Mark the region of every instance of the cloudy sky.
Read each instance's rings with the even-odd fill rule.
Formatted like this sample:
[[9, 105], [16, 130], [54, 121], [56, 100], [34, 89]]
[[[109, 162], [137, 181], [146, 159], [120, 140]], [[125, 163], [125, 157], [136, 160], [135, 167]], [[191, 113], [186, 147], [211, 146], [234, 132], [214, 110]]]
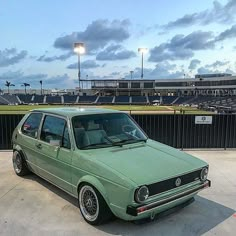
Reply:
[[133, 78], [140, 79], [141, 56], [138, 52], [138, 47], [145, 47], [150, 50], [144, 57], [144, 79], [182, 78], [186, 76], [193, 76], [197, 73], [228, 72], [235, 74], [236, 68], [236, 0], [220, 0], [216, 1], [208, 0], [191, 1], [187, 0], [168, 0], [164, 1], [150, 0], [143, 1], [131, 0], [124, 1], [118, 0], [88, 0], [84, 1], [72, 0], [49, 1], [45, 0], [0, 0], [0, 88], [3, 88], [6, 80], [10, 81], [20, 88], [20, 84], [24, 82], [30, 83], [32, 87], [39, 87], [39, 80], [43, 81], [45, 87], [52, 88], [73, 88], [78, 85], [77, 80], [77, 57], [73, 52], [73, 42], [84, 42], [86, 46], [86, 52], [81, 58], [81, 77], [92, 79], [111, 79], [130, 78], [130, 71], [134, 71]]

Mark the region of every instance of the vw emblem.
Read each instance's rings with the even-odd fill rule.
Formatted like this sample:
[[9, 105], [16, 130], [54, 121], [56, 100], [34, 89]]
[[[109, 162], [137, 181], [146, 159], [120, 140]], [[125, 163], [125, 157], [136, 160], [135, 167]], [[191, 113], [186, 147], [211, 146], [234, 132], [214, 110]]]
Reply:
[[179, 187], [181, 184], [181, 179], [179, 178], [177, 178], [175, 182], [176, 187]]

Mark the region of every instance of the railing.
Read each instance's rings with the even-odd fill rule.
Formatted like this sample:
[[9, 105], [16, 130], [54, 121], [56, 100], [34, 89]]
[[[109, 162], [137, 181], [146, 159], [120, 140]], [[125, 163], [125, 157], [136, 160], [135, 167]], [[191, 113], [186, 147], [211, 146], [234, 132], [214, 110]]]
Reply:
[[[189, 148], [236, 148], [236, 115], [210, 115], [212, 118], [212, 124], [195, 124], [195, 115], [184, 115], [176, 114], [170, 115], [166, 114], [160, 115], [151, 115], [147, 114], [141, 115], [136, 115], [132, 114], [132, 116], [136, 121], [140, 125], [150, 138], [174, 147], [182, 149]], [[13, 131], [23, 116], [24, 115], [0, 115], [0, 149], [11, 149], [11, 136]]]

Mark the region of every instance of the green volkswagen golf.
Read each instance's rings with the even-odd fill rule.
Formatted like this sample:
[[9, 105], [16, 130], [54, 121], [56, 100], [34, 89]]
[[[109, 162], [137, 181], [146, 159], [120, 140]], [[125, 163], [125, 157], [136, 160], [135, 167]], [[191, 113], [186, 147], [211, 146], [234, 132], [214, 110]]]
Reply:
[[122, 219], [130, 221], [139, 220], [145, 218], [153, 219], [158, 214], [169, 209], [181, 206], [188, 202], [201, 190], [210, 186], [210, 182], [207, 178], [208, 172], [208, 164], [192, 156], [150, 139], [146, 135], [131, 117], [125, 113], [107, 109], [85, 108], [52, 108], [48, 109], [36, 109], [25, 115], [13, 133], [13, 165], [16, 175], [23, 176], [32, 172], [50, 182], [78, 199], [79, 207], [82, 215], [87, 222], [93, 225], [101, 224], [116, 216]]

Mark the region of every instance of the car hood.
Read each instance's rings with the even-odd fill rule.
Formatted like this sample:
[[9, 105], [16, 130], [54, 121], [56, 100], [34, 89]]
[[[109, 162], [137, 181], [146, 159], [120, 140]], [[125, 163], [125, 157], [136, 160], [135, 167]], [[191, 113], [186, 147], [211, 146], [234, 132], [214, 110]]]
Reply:
[[123, 147], [118, 147], [99, 149], [99, 153], [96, 149], [90, 150], [89, 156], [97, 161], [102, 163], [118, 172], [138, 185], [149, 184], [156, 182], [196, 170], [203, 167], [207, 165], [207, 163], [190, 155], [178, 150], [163, 144], [157, 142], [152, 140], [148, 140], [147, 143], [139, 143], [133, 144], [123, 145]]

